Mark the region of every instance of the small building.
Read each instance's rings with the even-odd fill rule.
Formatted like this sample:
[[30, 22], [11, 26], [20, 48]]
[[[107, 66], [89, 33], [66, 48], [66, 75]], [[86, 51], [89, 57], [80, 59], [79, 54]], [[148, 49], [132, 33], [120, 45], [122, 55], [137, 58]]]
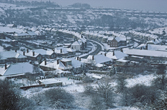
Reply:
[[52, 78], [48, 79], [39, 80], [39, 84], [42, 85], [44, 85], [46, 87], [51, 87], [58, 86], [62, 86], [62, 82], [57, 80], [58, 79]]
[[76, 42], [72, 43], [71, 48], [77, 51], [80, 51], [81, 49], [81, 45], [78, 41], [74, 41]]

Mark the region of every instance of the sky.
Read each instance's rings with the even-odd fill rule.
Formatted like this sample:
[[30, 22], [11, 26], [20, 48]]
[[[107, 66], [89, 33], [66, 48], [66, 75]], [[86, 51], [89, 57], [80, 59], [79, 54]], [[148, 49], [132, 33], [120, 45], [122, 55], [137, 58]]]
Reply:
[[[167, 0], [50, 0], [51, 1], [56, 3], [62, 6], [65, 6], [70, 5], [74, 3], [87, 3], [91, 5], [93, 7], [104, 7], [111, 8], [128, 9], [141, 10], [148, 11], [165, 12], [167, 12]], [[49, 0], [37, 0], [38, 1], [49, 1]], [[31, 0], [27, 0], [29, 1]]]

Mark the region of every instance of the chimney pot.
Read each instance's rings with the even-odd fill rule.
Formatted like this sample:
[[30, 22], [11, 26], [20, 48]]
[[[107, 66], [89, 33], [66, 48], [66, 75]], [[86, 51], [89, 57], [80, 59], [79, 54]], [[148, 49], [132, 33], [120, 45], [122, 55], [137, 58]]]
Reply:
[[29, 53], [29, 49], [27, 49], [27, 53]]
[[23, 55], [25, 56], [25, 51], [23, 51]]
[[35, 52], [33, 50], [33, 56], [35, 56]]
[[45, 59], [45, 65], [47, 65], [47, 61]]
[[7, 64], [5, 64], [5, 71], [7, 68]]
[[60, 49], [60, 53], [62, 53], [62, 49]]
[[57, 64], [59, 64], [59, 60], [57, 60]]
[[94, 54], [92, 57], [92, 60], [94, 60]]

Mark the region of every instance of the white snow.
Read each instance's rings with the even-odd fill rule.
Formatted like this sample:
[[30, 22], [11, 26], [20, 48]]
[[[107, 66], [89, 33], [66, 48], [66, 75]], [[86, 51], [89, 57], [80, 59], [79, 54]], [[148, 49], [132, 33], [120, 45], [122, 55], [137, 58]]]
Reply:
[[137, 76], [126, 80], [128, 84], [127, 83], [127, 87], [132, 87], [138, 84], [142, 84], [148, 86], [152, 85], [151, 84], [151, 81], [156, 78], [156, 76], [152, 74], [150, 75], [139, 75]]

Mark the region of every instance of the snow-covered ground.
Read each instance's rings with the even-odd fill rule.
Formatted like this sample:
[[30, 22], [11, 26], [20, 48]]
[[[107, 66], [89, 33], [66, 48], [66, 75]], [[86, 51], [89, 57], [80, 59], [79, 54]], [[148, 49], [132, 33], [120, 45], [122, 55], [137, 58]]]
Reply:
[[157, 77], [153, 74], [149, 74], [151, 75], [139, 75], [137, 76], [126, 80], [128, 84], [127, 83], [127, 87], [132, 87], [138, 84], [144, 84], [142, 85], [150, 86], [152, 81]]

